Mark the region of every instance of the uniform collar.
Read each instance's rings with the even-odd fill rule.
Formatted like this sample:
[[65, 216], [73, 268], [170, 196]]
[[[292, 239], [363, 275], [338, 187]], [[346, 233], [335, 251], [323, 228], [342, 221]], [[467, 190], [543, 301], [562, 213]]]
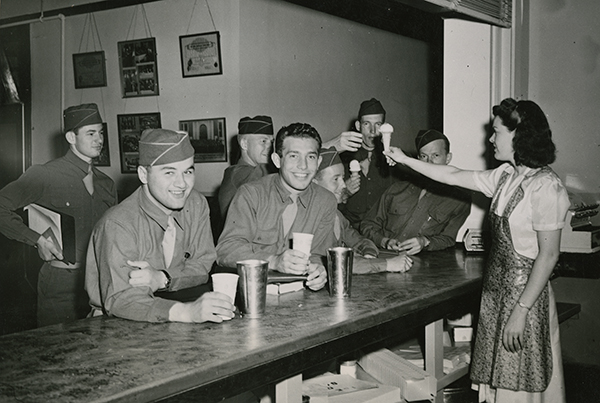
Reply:
[[[279, 195], [281, 201], [285, 203], [290, 197], [291, 192], [285, 187], [279, 174], [273, 174], [277, 176], [274, 181], [275, 183], [275, 188]], [[297, 199], [304, 208], [307, 208], [311, 196], [315, 185], [311, 182], [309, 186], [303, 191], [299, 193]]]
[[236, 165], [243, 166], [247, 166], [254, 167], [254, 166], [250, 164], [241, 157], [240, 157]]
[[64, 158], [68, 161], [76, 166], [80, 169], [87, 174], [88, 170], [89, 163], [79, 158], [70, 148], [65, 155]]
[[[154, 202], [148, 195], [146, 191], [143, 186], [140, 186], [138, 190], [139, 193], [138, 198], [140, 206], [145, 213], [152, 219], [160, 225], [163, 230], [167, 230], [169, 215]], [[181, 211], [173, 211], [171, 214], [178, 226], [183, 229], [181, 217]]]

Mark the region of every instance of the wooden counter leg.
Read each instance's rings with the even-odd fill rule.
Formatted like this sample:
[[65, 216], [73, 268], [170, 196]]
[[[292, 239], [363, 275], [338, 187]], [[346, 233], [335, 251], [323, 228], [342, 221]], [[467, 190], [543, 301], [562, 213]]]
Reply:
[[[439, 380], [444, 377], [443, 366], [444, 349], [443, 344], [443, 319], [441, 319], [431, 323], [425, 327], [425, 370], [436, 379]], [[435, 403], [443, 403], [443, 392], [441, 393], [436, 393]]]
[[302, 373], [297, 375], [276, 384], [275, 389], [275, 403], [302, 403]]

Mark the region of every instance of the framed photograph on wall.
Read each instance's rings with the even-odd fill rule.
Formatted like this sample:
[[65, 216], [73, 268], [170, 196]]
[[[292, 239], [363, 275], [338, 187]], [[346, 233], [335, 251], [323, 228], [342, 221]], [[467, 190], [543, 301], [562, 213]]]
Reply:
[[107, 124], [103, 122], [103, 138], [104, 136], [103, 146], [101, 152], [99, 156], [93, 159], [93, 164], [96, 166], [110, 166], [110, 150], [109, 146], [108, 133]]
[[156, 46], [155, 38], [146, 38], [144, 39], [119, 42], [118, 46], [120, 70], [122, 93], [123, 98], [159, 95]]
[[161, 127], [161, 122], [160, 113], [140, 113], [134, 114], [117, 115], [120, 151], [121, 169], [121, 173], [135, 173], [137, 169], [139, 157], [139, 141], [141, 134], [145, 129]]
[[180, 48], [182, 68], [182, 74], [184, 78], [189, 77], [213, 75], [222, 74], [221, 52], [220, 45], [220, 35], [218, 31], [212, 32], [180, 36]]
[[189, 134], [191, 143], [195, 150], [194, 163], [215, 162], [227, 162], [227, 143], [225, 117], [217, 118], [179, 121], [179, 129]]
[[84, 88], [103, 87], [107, 86], [106, 69], [105, 56], [104, 51], [86, 52], [85, 53], [73, 54], [73, 64], [75, 87], [77, 89]]

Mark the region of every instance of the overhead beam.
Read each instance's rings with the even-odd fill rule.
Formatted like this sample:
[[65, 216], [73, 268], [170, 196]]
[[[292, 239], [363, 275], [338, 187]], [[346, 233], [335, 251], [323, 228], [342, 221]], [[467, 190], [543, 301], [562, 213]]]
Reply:
[[153, 2], [162, 0], [99, 0], [99, 1], [67, 7], [45, 10], [41, 12], [20, 15], [18, 16], [0, 19], [0, 28], [5, 25], [14, 25], [20, 22], [35, 20], [44, 17], [51, 17], [59, 15], [70, 16], [90, 13], [124, 7]]

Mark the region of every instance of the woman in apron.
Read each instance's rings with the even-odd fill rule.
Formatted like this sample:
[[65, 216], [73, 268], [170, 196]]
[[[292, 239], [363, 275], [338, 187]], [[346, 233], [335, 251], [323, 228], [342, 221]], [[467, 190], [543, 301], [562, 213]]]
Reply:
[[469, 171], [447, 166], [429, 164], [406, 156], [400, 149], [394, 147], [386, 154], [393, 162], [401, 163], [437, 181], [478, 191], [491, 198], [490, 216], [492, 243], [484, 276], [480, 314], [471, 367], [471, 377], [475, 388], [479, 390], [479, 401], [502, 403], [539, 402], [565, 402], [558, 322], [555, 303], [549, 279], [559, 257], [560, 236], [570, 204], [567, 193], [559, 178], [548, 166], [555, 160], [555, 148], [546, 116], [537, 104], [531, 101], [516, 101], [509, 97], [493, 108], [493, 133], [490, 140], [494, 147], [495, 159], [506, 162], [496, 169], [481, 171]]

